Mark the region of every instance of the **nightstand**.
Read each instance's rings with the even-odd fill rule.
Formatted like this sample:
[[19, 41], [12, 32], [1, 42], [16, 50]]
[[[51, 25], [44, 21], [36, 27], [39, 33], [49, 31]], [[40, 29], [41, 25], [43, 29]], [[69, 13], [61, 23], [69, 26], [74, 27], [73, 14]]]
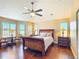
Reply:
[[70, 47], [70, 38], [68, 37], [58, 37], [58, 46]]

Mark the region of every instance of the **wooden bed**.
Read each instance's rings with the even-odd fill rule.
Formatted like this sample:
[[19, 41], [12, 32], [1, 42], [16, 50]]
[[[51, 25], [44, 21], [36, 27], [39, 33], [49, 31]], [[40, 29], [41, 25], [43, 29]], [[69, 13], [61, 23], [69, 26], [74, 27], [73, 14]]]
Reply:
[[[31, 37], [22, 37], [23, 41], [23, 49], [26, 47], [36, 50], [42, 52], [42, 55], [45, 55], [45, 47], [43, 38]], [[54, 29], [43, 29], [39, 30], [39, 33], [46, 32], [52, 32], [52, 38], [54, 38]], [[52, 41], [52, 43], [53, 43], [53, 42]]]

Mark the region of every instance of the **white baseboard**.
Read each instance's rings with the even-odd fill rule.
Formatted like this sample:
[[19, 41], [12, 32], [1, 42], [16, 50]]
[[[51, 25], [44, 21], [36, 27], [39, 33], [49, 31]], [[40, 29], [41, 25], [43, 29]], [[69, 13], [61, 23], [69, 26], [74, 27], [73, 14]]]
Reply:
[[71, 46], [71, 50], [73, 54], [75, 59], [77, 59], [77, 56], [74, 51], [72, 47]]

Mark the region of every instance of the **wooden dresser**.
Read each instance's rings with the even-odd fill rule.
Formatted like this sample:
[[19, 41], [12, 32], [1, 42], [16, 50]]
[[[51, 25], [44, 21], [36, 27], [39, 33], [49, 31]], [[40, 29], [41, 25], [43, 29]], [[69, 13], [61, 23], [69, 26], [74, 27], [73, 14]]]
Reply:
[[68, 37], [58, 37], [58, 46], [62, 46], [67, 47], [69, 48], [70, 46], [70, 38]]

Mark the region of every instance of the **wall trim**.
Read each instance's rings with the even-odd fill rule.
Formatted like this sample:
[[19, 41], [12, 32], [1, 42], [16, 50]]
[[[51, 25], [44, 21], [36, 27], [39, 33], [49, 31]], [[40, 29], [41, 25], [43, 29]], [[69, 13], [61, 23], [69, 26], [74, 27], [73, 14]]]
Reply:
[[74, 51], [72, 47], [70, 48], [73, 54], [74, 58], [75, 59], [77, 59], [77, 56]]

